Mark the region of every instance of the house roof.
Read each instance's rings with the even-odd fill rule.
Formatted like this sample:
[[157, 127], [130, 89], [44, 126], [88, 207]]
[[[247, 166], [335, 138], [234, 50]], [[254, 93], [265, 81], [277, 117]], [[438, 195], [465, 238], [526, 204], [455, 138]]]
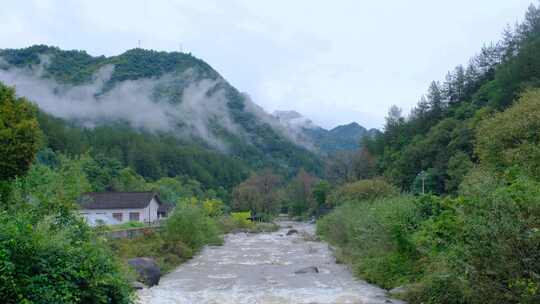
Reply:
[[129, 209], [127, 208], [139, 209], [147, 207], [154, 197], [160, 206], [162, 204], [156, 192], [93, 192], [83, 194], [80, 199], [80, 203], [81, 209]]

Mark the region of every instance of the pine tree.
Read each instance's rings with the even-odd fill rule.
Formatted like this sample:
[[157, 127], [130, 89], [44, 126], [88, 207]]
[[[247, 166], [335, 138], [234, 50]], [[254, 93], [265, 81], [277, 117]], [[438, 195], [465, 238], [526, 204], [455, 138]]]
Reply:
[[439, 120], [442, 116], [444, 109], [444, 100], [442, 91], [438, 82], [433, 81], [428, 89], [427, 99], [429, 104], [430, 110], [430, 115], [432, 120]]

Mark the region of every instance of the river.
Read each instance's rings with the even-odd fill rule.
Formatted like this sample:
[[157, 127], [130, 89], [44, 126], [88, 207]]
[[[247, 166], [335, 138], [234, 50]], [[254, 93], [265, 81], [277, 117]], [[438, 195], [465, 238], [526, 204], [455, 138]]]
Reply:
[[[403, 303], [388, 298], [384, 290], [354, 278], [345, 266], [337, 264], [327, 244], [311, 240], [315, 229], [314, 224], [291, 222], [280, 222], [281, 229], [277, 232], [256, 234], [237, 233], [227, 235], [223, 246], [207, 247], [194, 258], [163, 277], [157, 286], [139, 291], [139, 303], [146, 304], [283, 304], [289, 303], [306, 304], [346, 303]], [[294, 273], [302, 268], [317, 266], [318, 272], [298, 273]], [[286, 235], [290, 229], [298, 230], [298, 234]]]

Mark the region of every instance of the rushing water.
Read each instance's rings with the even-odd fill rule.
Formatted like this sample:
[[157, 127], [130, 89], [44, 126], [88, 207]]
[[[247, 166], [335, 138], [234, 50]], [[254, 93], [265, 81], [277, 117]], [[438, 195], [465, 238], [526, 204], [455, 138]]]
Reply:
[[[273, 233], [251, 234], [240, 233], [227, 235], [223, 246], [207, 247], [196, 257], [162, 278], [159, 285], [139, 292], [140, 302], [146, 304], [237, 304], [296, 303], [300, 304], [347, 303], [402, 303], [387, 298], [384, 290], [355, 279], [343, 265], [337, 265], [326, 243], [309, 241], [314, 232], [314, 225], [304, 223], [280, 222], [281, 229]], [[320, 272], [312, 273], [294, 274], [297, 270], [315, 265]], [[299, 230], [298, 234], [286, 235], [289, 229]]]

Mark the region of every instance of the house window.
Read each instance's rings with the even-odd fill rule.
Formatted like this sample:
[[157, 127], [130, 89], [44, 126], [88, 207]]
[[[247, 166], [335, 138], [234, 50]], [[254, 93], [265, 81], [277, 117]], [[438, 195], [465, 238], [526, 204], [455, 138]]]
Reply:
[[121, 213], [113, 213], [112, 215], [114, 219], [115, 219], [121, 222], [123, 219], [123, 214]]
[[132, 221], [140, 221], [139, 217], [139, 213], [137, 212], [130, 212], [129, 215], [129, 220]]

